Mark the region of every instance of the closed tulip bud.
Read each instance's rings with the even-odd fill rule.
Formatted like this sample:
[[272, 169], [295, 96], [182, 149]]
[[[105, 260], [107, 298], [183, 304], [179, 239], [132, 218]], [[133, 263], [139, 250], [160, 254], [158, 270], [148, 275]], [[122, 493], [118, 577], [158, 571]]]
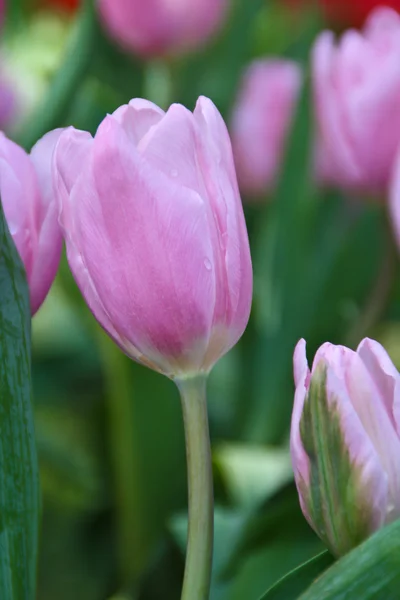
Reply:
[[52, 153], [61, 131], [57, 130], [44, 136], [33, 148], [30, 155], [4, 135], [0, 133], [0, 194], [5, 216], [10, 232], [25, 268], [30, 293], [31, 311], [33, 315], [42, 304], [56, 275], [62, 248], [62, 236], [58, 221], [58, 212], [51, 182], [51, 167]]
[[386, 192], [400, 137], [400, 17], [393, 9], [379, 8], [371, 14], [362, 32], [350, 30], [344, 34], [339, 44], [335, 45], [333, 33], [323, 32], [316, 41], [313, 56], [313, 72], [319, 133], [321, 137], [319, 151], [325, 153], [324, 159], [316, 162], [324, 165], [322, 176], [328, 182], [349, 190], [371, 194], [381, 194]]
[[172, 377], [208, 372], [216, 361], [235, 344], [243, 332], [248, 320], [252, 293], [252, 272], [247, 233], [237, 185], [229, 137], [222, 117], [209, 99], [200, 98], [193, 114], [181, 105], [172, 105], [166, 113], [148, 101], [136, 99], [105, 118], [93, 139], [88, 133], [68, 129], [61, 135], [55, 154], [55, 179], [61, 206], [61, 223], [64, 230], [70, 267], [89, 306], [100, 324], [130, 357]]
[[203, 43], [217, 30], [224, 20], [228, 5], [227, 0], [181, 0], [177, 1], [163, 0], [98, 0], [100, 15], [106, 29], [117, 42], [129, 51], [146, 56], [161, 55], [180, 52], [195, 48]]
[[400, 516], [400, 376], [383, 347], [373, 340], [363, 339], [356, 352], [347, 348], [326, 343], [317, 352], [310, 372], [306, 360], [304, 339], [298, 343], [294, 356], [294, 368], [296, 389], [291, 431], [291, 453], [296, 482], [304, 515], [333, 554], [340, 556], [361, 542], [376, 530]]
[[245, 72], [242, 85], [233, 114], [232, 125], [232, 140], [239, 184], [242, 192], [256, 197], [264, 194], [273, 187], [280, 165], [285, 141], [292, 119], [301, 84], [301, 69], [296, 63], [281, 59], [256, 60]]

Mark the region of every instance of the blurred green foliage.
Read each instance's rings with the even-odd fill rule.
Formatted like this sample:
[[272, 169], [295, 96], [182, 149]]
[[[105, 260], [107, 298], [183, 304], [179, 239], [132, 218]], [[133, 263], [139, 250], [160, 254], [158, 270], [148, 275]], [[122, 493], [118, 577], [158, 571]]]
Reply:
[[[324, 549], [301, 514], [290, 468], [288, 438], [293, 389], [291, 366], [293, 347], [299, 337], [307, 337], [310, 356], [323, 341], [353, 344], [370, 332], [388, 341], [388, 350], [400, 362], [400, 292], [397, 259], [383, 282], [382, 267], [387, 261], [387, 230], [383, 206], [362, 204], [335, 191], [317, 190], [313, 181], [313, 125], [308, 64], [310, 46], [322, 25], [313, 10], [294, 23], [283, 10], [278, 0], [232, 0], [231, 16], [219, 38], [201, 52], [173, 60], [145, 62], [123, 53], [107, 39], [97, 21], [93, 3], [85, 2], [73, 22], [59, 67], [49, 80], [45, 96], [14, 137], [28, 149], [49, 128], [71, 125], [94, 132], [104, 115], [134, 97], [143, 96], [165, 106], [177, 100], [192, 108], [199, 94], [211, 96], [228, 122], [243, 68], [253, 57], [280, 54], [296, 59], [304, 65], [305, 83], [275, 196], [254, 206], [244, 201], [254, 264], [255, 292], [253, 310], [248, 329], [237, 347], [216, 366], [209, 380], [210, 424], [213, 448], [216, 501], [215, 554], [211, 600], [255, 600], [283, 576]], [[85, 305], [70, 274], [64, 257], [55, 285], [33, 324], [33, 372], [36, 429], [43, 493], [43, 511], [38, 600], [172, 600], [179, 597], [183, 570], [187, 520], [184, 439], [177, 391], [169, 380], [129, 361], [103, 334]], [[26, 0], [12, 0], [5, 33], [6, 43], [38, 16]]]

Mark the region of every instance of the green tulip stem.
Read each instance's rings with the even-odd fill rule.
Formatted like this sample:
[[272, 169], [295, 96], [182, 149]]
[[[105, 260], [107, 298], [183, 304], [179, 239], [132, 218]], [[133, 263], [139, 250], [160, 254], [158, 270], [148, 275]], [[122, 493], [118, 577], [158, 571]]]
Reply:
[[180, 390], [185, 431], [188, 477], [189, 519], [186, 562], [181, 600], [208, 600], [209, 596], [212, 566], [213, 542], [213, 489], [211, 455], [206, 396], [206, 376], [200, 376], [177, 381]]

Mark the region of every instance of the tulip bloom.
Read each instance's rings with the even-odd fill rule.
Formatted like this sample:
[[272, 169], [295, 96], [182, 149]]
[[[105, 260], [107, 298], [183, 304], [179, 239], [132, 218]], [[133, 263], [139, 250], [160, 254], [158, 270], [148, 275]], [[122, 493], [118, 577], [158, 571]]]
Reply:
[[172, 377], [208, 372], [216, 361], [235, 344], [245, 329], [249, 315], [252, 292], [252, 274], [248, 240], [241, 202], [238, 191], [229, 136], [221, 116], [210, 100], [201, 97], [193, 114], [181, 105], [172, 105], [167, 113], [148, 101], [136, 99], [105, 118], [93, 139], [89, 134], [71, 128], [62, 134], [56, 149], [54, 176], [61, 206], [61, 223], [64, 230], [70, 267], [89, 306], [100, 324], [130, 357]]
[[221, 25], [225, 16], [228, 5], [227, 0], [179, 0], [178, 2], [167, 0], [98, 0], [100, 15], [106, 29], [115, 40], [128, 50], [146, 56], [161, 55], [183, 51], [197, 47], [207, 40]]
[[233, 113], [232, 126], [232, 140], [239, 184], [242, 192], [252, 196], [262, 195], [273, 187], [280, 164], [285, 141], [292, 118], [301, 83], [301, 69], [296, 63], [281, 59], [266, 59], [253, 62], [245, 73], [237, 102]]
[[61, 131], [57, 130], [44, 136], [33, 148], [30, 155], [4, 135], [0, 133], [0, 194], [4, 212], [10, 232], [25, 268], [30, 294], [32, 316], [44, 301], [56, 274], [62, 250], [62, 236], [58, 221], [58, 213], [51, 183], [51, 162], [53, 149]]
[[329, 182], [350, 190], [374, 194], [382, 194], [386, 192], [400, 138], [400, 16], [390, 9], [382, 8], [373, 12], [367, 22], [362, 33], [350, 30], [344, 34], [340, 43], [336, 47], [332, 32], [323, 32], [317, 40], [313, 53], [313, 71], [317, 117], [320, 137], [319, 151], [324, 153], [323, 159], [316, 161], [324, 165], [324, 176]]
[[301, 340], [297, 345], [294, 356], [294, 369], [296, 389], [291, 431], [291, 453], [296, 482], [304, 515], [333, 554], [340, 556], [358, 544], [380, 527], [400, 517], [400, 376], [383, 347], [373, 340], [363, 339], [356, 352], [347, 348], [326, 343], [317, 351], [310, 373], [305, 353], [305, 341]]

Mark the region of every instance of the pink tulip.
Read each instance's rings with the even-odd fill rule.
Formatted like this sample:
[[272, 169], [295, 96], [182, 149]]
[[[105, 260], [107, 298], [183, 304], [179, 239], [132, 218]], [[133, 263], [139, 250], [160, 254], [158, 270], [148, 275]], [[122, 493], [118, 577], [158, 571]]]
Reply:
[[222, 117], [209, 99], [200, 98], [193, 114], [181, 105], [172, 105], [166, 113], [150, 102], [137, 98], [105, 118], [93, 139], [89, 134], [71, 128], [61, 135], [55, 154], [55, 179], [61, 206], [61, 223], [64, 230], [70, 267], [86, 301], [100, 324], [130, 357], [172, 377], [210, 370], [214, 363], [234, 345], [242, 334], [248, 321], [252, 291], [251, 259], [242, 207], [238, 191], [229, 137]]
[[195, 48], [206, 41], [221, 25], [226, 14], [229, 0], [98, 0], [100, 15], [107, 31], [127, 50], [147, 56], [173, 53]]
[[294, 369], [296, 388], [291, 433], [291, 450], [293, 466], [302, 509], [310, 524], [335, 555], [342, 555], [380, 527], [400, 517], [400, 376], [383, 347], [373, 340], [363, 339], [356, 352], [347, 348], [326, 343], [316, 352], [311, 372], [307, 364], [304, 339], [298, 343], [294, 356]]
[[30, 155], [4, 135], [0, 133], [0, 194], [4, 212], [10, 232], [25, 268], [29, 286], [32, 315], [39, 309], [48, 292], [56, 274], [62, 250], [62, 237], [57, 217], [57, 208], [51, 183], [51, 162], [53, 149], [61, 131], [57, 130], [45, 135], [33, 148]]
[[232, 140], [239, 184], [242, 192], [252, 196], [258, 196], [264, 194], [273, 187], [280, 165], [285, 142], [292, 119], [301, 84], [301, 69], [296, 63], [281, 59], [273, 60], [258, 60], [251, 64], [245, 73], [233, 115], [232, 124]]
[[325, 181], [353, 191], [375, 194], [382, 194], [386, 192], [396, 152], [400, 139], [400, 15], [389, 8], [378, 8], [371, 13], [362, 33], [354, 30], [346, 31], [337, 47], [332, 32], [323, 32], [317, 40], [313, 54], [313, 71], [319, 132], [321, 137], [320, 152], [324, 152], [324, 158], [316, 161], [324, 166], [320, 175]]

